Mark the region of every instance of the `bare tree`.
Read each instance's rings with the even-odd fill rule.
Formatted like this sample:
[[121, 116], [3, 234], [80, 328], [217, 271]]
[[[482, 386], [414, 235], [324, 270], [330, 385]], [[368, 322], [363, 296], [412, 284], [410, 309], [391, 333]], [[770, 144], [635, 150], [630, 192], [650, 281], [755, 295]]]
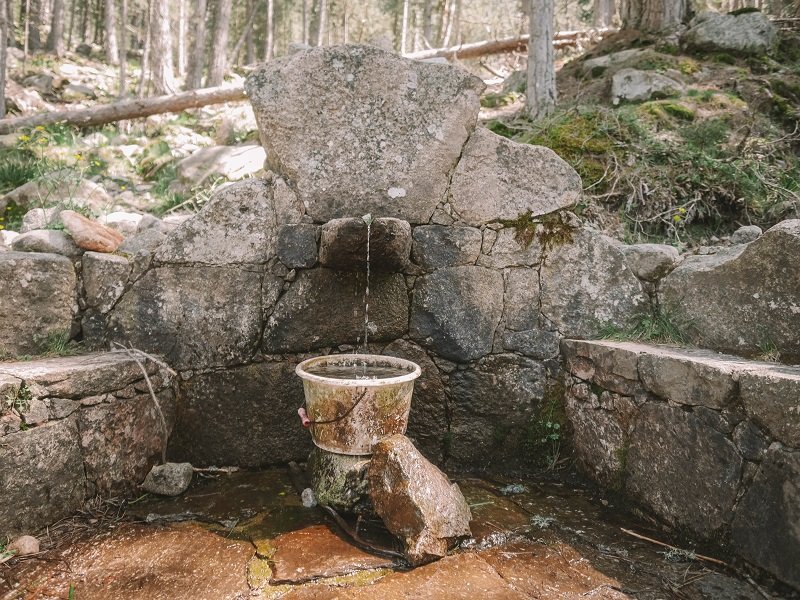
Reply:
[[274, 0], [267, 0], [267, 6], [266, 43], [264, 56], [266, 61], [272, 60], [274, 53]]
[[119, 52], [116, 31], [116, 13], [115, 0], [105, 0], [104, 11], [105, 39], [105, 49], [106, 59], [109, 64], [116, 65], [119, 59]]
[[8, 35], [8, 11], [7, 0], [0, 0], [0, 118], [4, 117], [6, 113], [5, 96], [6, 64], [7, 43]]
[[688, 0], [622, 0], [620, 7], [620, 15], [624, 29], [632, 29], [647, 32], [660, 32], [680, 25], [688, 17], [689, 4]]
[[52, 10], [50, 31], [46, 43], [46, 50], [53, 53], [60, 58], [64, 53], [64, 0], [54, 0]]
[[126, 28], [128, 16], [127, 13], [127, 0], [120, 0], [119, 39], [119, 94], [120, 98], [125, 97], [127, 86], [127, 60], [128, 38]]
[[611, 24], [614, 16], [615, 9], [614, 0], [594, 0], [593, 5], [593, 25], [598, 28], [607, 27]]
[[554, 55], [553, 38], [554, 30], [554, 0], [530, 0], [530, 14], [529, 18], [530, 38], [528, 46], [527, 86], [526, 99], [526, 109], [531, 118], [538, 118], [548, 115], [554, 110], [556, 99]]
[[201, 87], [205, 62], [206, 30], [207, 32], [206, 21], [207, 5], [206, 0], [197, 0], [194, 18], [194, 37], [192, 58], [189, 64], [189, 71], [187, 76], [186, 85], [186, 89], [196, 89]]
[[187, 33], [187, 22], [188, 24], [187, 13], [186, 0], [178, 0], [178, 23], [177, 56], [177, 69], [178, 75], [182, 77], [186, 75], [187, 65], [186, 43]]
[[400, 53], [404, 55], [407, 51], [407, 43], [409, 23], [410, 0], [403, 0], [401, 35], [400, 46]]
[[169, 3], [161, 0], [154, 0], [152, 4], [150, 29], [151, 45], [149, 59], [150, 73], [155, 95], [174, 94], [177, 90], [173, 67], [172, 34], [169, 13]]
[[221, 85], [227, 68], [227, 49], [228, 44], [230, 20], [232, 9], [232, 0], [218, 0], [214, 26], [213, 39], [209, 72], [206, 84], [209, 87]]

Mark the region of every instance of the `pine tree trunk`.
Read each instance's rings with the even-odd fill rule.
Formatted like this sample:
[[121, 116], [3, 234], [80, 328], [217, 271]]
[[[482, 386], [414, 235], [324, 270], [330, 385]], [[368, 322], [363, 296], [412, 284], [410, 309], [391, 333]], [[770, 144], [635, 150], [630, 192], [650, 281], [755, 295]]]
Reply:
[[140, 98], [144, 97], [148, 78], [148, 72], [150, 65], [151, 43], [152, 27], [151, 29], [152, 15], [152, 0], [148, 0], [144, 17], [143, 27], [145, 28], [144, 48], [141, 63], [141, 74], [136, 95]]
[[183, 78], [186, 74], [187, 68], [186, 40], [187, 36], [187, 13], [186, 0], [178, 0], [178, 36], [177, 59], [177, 71], [179, 76]]
[[126, 31], [126, 27], [128, 18], [127, 11], [127, 0], [120, 0], [119, 29], [119, 97], [121, 98], [125, 96], [127, 89], [127, 63], [128, 35]]
[[6, 113], [5, 96], [6, 66], [6, 60], [8, 33], [8, 11], [7, 0], [0, 0], [0, 118], [4, 117]]
[[115, 0], [105, 0], [104, 20], [105, 28], [105, 45], [106, 59], [108, 63], [114, 65], [118, 64], [119, 56], [119, 51], [116, 32], [116, 4]]
[[613, 20], [615, 9], [614, 0], [594, 0], [593, 5], [593, 25], [596, 27], [601, 28], [609, 26]]
[[63, 38], [64, 20], [64, 0], [54, 0], [51, 18], [51, 28], [46, 43], [46, 50], [53, 53], [60, 58], [64, 53], [64, 42]]
[[267, 17], [266, 44], [264, 57], [266, 61], [270, 61], [274, 56], [274, 0], [267, 0]]
[[210, 87], [221, 85], [227, 68], [227, 56], [230, 20], [232, 8], [232, 0], [218, 0], [214, 26], [214, 30], [209, 73], [206, 85]]
[[423, 14], [422, 18], [423, 22], [423, 34], [424, 43], [427, 47], [431, 47], [433, 42], [431, 38], [433, 30], [432, 15], [433, 15], [432, 8], [432, 0], [424, 0], [423, 9]]
[[327, 32], [327, 12], [328, 14], [327, 0], [319, 0], [319, 9], [318, 32], [316, 43], [317, 46], [324, 46]]
[[41, 46], [40, 30], [41, 26], [41, 0], [30, 0], [29, 10], [28, 31], [28, 49], [32, 51], [39, 50]]
[[151, 34], [150, 71], [155, 96], [175, 93], [177, 89], [173, 67], [172, 31], [169, 15], [169, 3], [162, 0], [154, 0], [151, 15], [151, 23], [150, 28]]
[[659, 32], [676, 27], [682, 23], [688, 15], [689, 4], [687, 0], [622, 0], [620, 7], [620, 13], [623, 29], [636, 30], [647, 32]]
[[194, 17], [194, 35], [192, 59], [189, 63], [189, 70], [185, 87], [188, 89], [197, 89], [201, 87], [205, 62], [206, 50], [205, 52], [206, 38], [206, 17], [207, 7], [206, 0], [198, 0]]
[[526, 109], [532, 119], [548, 115], [554, 110], [556, 97], [553, 38], [554, 20], [554, 0], [530, 0], [530, 37], [528, 47], [527, 87], [526, 98]]

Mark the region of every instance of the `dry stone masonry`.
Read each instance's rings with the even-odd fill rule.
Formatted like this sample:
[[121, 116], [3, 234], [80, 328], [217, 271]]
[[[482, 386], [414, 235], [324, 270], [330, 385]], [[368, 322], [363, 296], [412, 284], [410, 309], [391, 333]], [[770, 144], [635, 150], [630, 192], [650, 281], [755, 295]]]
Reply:
[[[798, 562], [797, 513], [798, 395], [795, 370], [738, 359], [600, 344], [585, 347], [564, 338], [595, 339], [608, 330], [625, 331], [653, 314], [670, 315], [696, 345], [748, 357], [768, 353], [788, 363], [800, 360], [800, 220], [786, 221], [765, 232], [749, 230], [702, 256], [680, 257], [673, 248], [653, 244], [624, 246], [582, 223], [570, 210], [581, 198], [578, 174], [550, 150], [509, 141], [477, 125], [481, 81], [450, 65], [410, 61], [372, 46], [310, 48], [258, 68], [246, 81], [270, 171], [265, 175], [219, 188], [198, 214], [176, 225], [144, 217], [133, 224], [114, 217], [105, 224], [127, 232], [115, 253], [87, 251], [70, 235], [44, 235], [37, 228], [15, 239], [4, 232], [0, 246], [0, 352], [7, 358], [41, 352], [52, 335], [82, 340], [88, 349], [108, 349], [115, 341], [162, 357], [178, 374], [174, 381], [164, 376], [161, 391], [179, 389], [177, 400], [164, 400], [175, 428], [167, 449], [170, 461], [254, 467], [306, 459], [312, 446], [295, 415], [304, 397], [293, 367], [313, 354], [355, 351], [363, 344], [367, 215], [372, 217], [368, 351], [411, 359], [424, 368], [415, 390], [407, 435], [429, 460], [448, 469], [516, 470], [542, 462], [548, 449], [540, 444], [542, 423], [556, 421], [564, 405], [581, 465], [599, 483], [619, 489], [674, 526], [724, 543], [751, 562], [800, 587], [789, 566]], [[26, 446], [11, 459], [30, 466], [48, 448], [62, 476], [52, 487], [58, 507], [45, 503], [26, 525], [45, 524], [73, 509], [88, 490], [111, 490], [141, 483], [161, 444], [156, 424], [134, 427], [143, 449], [132, 466], [109, 466], [103, 444], [132, 420], [152, 417], [146, 396], [133, 380], [69, 395], [49, 391], [32, 402], [29, 431], [5, 431], [3, 441]], [[4, 363], [0, 362], [0, 387], [31, 379]], [[54, 215], [34, 214], [27, 221], [42, 228]], [[58, 417], [62, 399], [77, 403], [80, 408]], [[2, 482], [19, 495], [26, 482]]]
[[[0, 487], [3, 491], [0, 507], [0, 537], [34, 531], [76, 512], [88, 498], [131, 493], [160, 459], [175, 419], [176, 383], [169, 370], [146, 358], [134, 358], [126, 352], [109, 353], [21, 362], [0, 362], [0, 398], [4, 409], [0, 418]], [[166, 432], [137, 360], [148, 374], [166, 423]]]

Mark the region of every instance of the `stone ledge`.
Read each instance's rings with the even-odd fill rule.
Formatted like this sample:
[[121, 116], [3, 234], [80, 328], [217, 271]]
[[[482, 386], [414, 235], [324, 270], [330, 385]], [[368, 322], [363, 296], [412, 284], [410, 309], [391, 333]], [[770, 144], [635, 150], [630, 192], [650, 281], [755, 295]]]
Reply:
[[747, 360], [705, 350], [608, 341], [562, 340], [561, 347], [566, 369], [566, 413], [574, 431], [574, 448], [580, 469], [600, 484], [618, 490], [675, 528], [722, 545], [792, 586], [800, 587], [796, 566], [800, 561], [800, 533], [795, 526], [800, 498], [800, 468], [800, 367]]
[[31, 361], [0, 363], [0, 387], [3, 391], [0, 419], [0, 485], [4, 498], [0, 505], [0, 537], [33, 532], [75, 512], [87, 497], [129, 494], [135, 489], [164, 450], [175, 419], [176, 386], [169, 368], [144, 357], [139, 359], [147, 372], [167, 424], [166, 433], [141, 369], [136, 361], [124, 351]]

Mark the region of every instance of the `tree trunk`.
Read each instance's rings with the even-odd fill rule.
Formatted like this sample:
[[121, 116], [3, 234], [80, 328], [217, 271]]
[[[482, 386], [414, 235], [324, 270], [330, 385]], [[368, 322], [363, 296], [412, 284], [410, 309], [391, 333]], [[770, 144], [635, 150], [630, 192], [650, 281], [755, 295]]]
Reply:
[[104, 32], [101, 23], [103, 22], [104, 6], [104, 0], [96, 0], [94, 7], [94, 14], [93, 25], [94, 29], [93, 36], [93, 43], [99, 45], [103, 44], [104, 36]]
[[267, 0], [267, 12], [266, 19], [267, 17], [266, 32], [266, 44], [264, 57], [265, 61], [270, 61], [274, 56], [274, 0]]
[[161, 0], [154, 0], [151, 15], [151, 22], [150, 26], [151, 34], [150, 71], [155, 95], [173, 94], [177, 89], [173, 67], [172, 30], [169, 15], [169, 2]]
[[177, 59], [177, 71], [179, 76], [183, 78], [186, 74], [187, 68], [186, 40], [187, 36], [187, 13], [186, 0], [178, 0], [178, 36]]
[[688, 15], [689, 5], [688, 0], [622, 0], [620, 7], [620, 13], [623, 29], [636, 30], [647, 32], [659, 32], [676, 27], [682, 23]]
[[105, 27], [105, 46], [106, 58], [108, 63], [114, 65], [118, 64], [119, 56], [119, 51], [116, 30], [116, 4], [115, 0], [105, 0], [105, 15], [104, 19]]
[[327, 32], [327, 20], [328, 14], [327, 0], [319, 0], [318, 34], [316, 42], [316, 46], [323, 46], [325, 42], [325, 36]]
[[433, 30], [432, 15], [432, 0], [424, 0], [422, 22], [423, 20], [423, 42], [427, 48], [432, 47], [433, 40], [431, 38]]
[[31, 0], [27, 10], [28, 16], [28, 49], [33, 51], [41, 49], [40, 27], [41, 29], [41, 0]]
[[308, 8], [307, 4], [308, 0], [301, 0], [302, 4], [302, 40], [303, 44], [308, 45], [309, 43], [309, 27]]
[[6, 62], [8, 31], [8, 11], [7, 0], [0, 0], [0, 118], [4, 117], [6, 113], [5, 98]]
[[121, 98], [125, 96], [127, 89], [127, 63], [128, 35], [126, 29], [128, 17], [127, 14], [127, 0], [120, 0], [119, 39], [119, 97]]
[[46, 50], [53, 53], [60, 58], [64, 53], [64, 46], [63, 33], [64, 25], [64, 0], [54, 0], [51, 18], [51, 28], [46, 43]]
[[220, 85], [223, 81], [227, 66], [227, 50], [229, 34], [229, 29], [232, 6], [232, 0], [218, 0], [214, 26], [214, 31], [210, 64], [209, 73], [207, 81], [207, 87], [216, 86]]
[[150, 62], [152, 29], [151, 25], [152, 19], [152, 0], [148, 0], [146, 7], [146, 11], [143, 24], [145, 31], [144, 48], [141, 63], [141, 75], [138, 86], [137, 92], [137, 96], [141, 98], [145, 95], [146, 86], [148, 79], [148, 73], [150, 66]]
[[82, 127], [86, 127], [170, 112], [180, 112], [187, 109], [228, 102], [242, 101], [246, 99], [244, 87], [225, 88], [208, 88], [171, 95], [142, 99], [131, 99], [85, 109], [66, 111], [50, 111], [28, 116], [0, 120], [0, 135], [22, 128], [57, 123], [73, 124]]
[[593, 5], [593, 25], [599, 28], [606, 27], [610, 25], [613, 19], [615, 10], [614, 0], [594, 0]]
[[196, 89], [201, 87], [205, 62], [204, 59], [206, 55], [205, 49], [206, 41], [206, 15], [207, 9], [206, 0], [198, 0], [194, 17], [194, 35], [192, 59], [189, 64], [189, 71], [187, 76], [186, 85], [186, 89]]
[[400, 49], [400, 54], [405, 54], [407, 51], [407, 43], [409, 20], [410, 4], [410, 0], [403, 0], [403, 6], [401, 30]]
[[530, 117], [535, 119], [549, 114], [555, 109], [556, 95], [553, 38], [554, 16], [554, 0], [530, 0], [530, 40], [528, 46], [527, 88], [526, 95], [526, 109]]

